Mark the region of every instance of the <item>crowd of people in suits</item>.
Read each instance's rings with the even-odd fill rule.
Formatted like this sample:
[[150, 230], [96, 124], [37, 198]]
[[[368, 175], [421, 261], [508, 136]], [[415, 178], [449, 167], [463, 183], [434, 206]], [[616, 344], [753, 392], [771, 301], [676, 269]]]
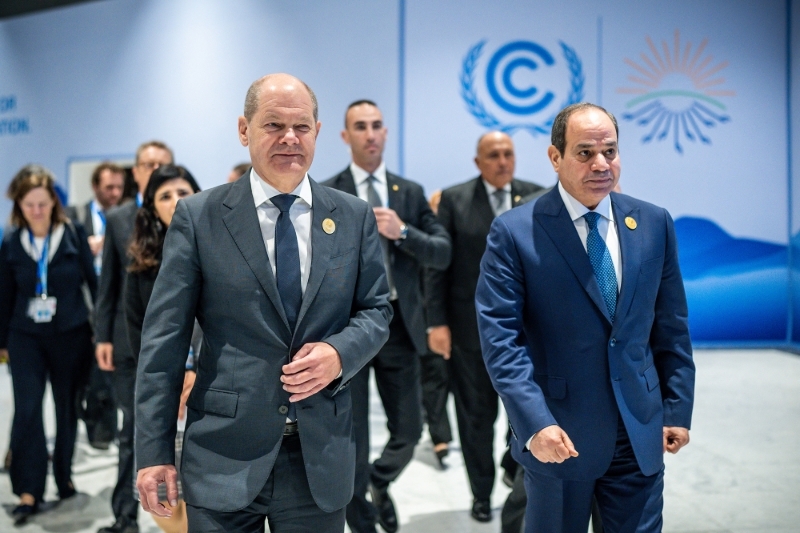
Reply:
[[[671, 378], [671, 427], [689, 428], [692, 371], [688, 336], [669, 338], [683, 327], [670, 220], [649, 253], [664, 263], [670, 297], [653, 292], [667, 326], [653, 325], [659, 346], [642, 349], [644, 390], [596, 387], [586, 398], [610, 412], [601, 422], [565, 411], [566, 379], [586, 380], [585, 372], [561, 367], [548, 344], [567, 346], [562, 312], [528, 299], [574, 288], [569, 283], [536, 278], [539, 266], [559, 254], [555, 236], [529, 227], [534, 217], [555, 215], [574, 195], [584, 210], [602, 209], [613, 220], [607, 192], [619, 184], [614, 117], [595, 105], [571, 110], [562, 121], [562, 135], [583, 142], [573, 158], [565, 144], [549, 154], [562, 186], [548, 188], [515, 178], [515, 149], [510, 135], [494, 130], [479, 137], [474, 160], [479, 176], [426, 197], [421, 185], [388, 171], [382, 156], [388, 132], [379, 105], [363, 98], [347, 106], [341, 135], [352, 157], [345, 170], [319, 184], [307, 176], [319, 127], [316, 97], [308, 85], [288, 75], [270, 75], [253, 82], [239, 124], [239, 137], [252, 159], [233, 168], [226, 184], [203, 194], [188, 169], [174, 164], [172, 149], [157, 140], [140, 145], [131, 171], [136, 193], [123, 202], [126, 170], [106, 161], [92, 174], [93, 199], [84, 206], [62, 207], [51, 172], [35, 164], [24, 167], [11, 182], [12, 224], [0, 248], [0, 356], [9, 359], [15, 407], [8, 460], [13, 491], [21, 498], [13, 513], [19, 525], [40, 511], [49, 461], [41, 413], [45, 382], [50, 381], [56, 406], [57, 438], [51, 462], [60, 500], [74, 496], [71, 469], [80, 401], [90, 443], [100, 449], [116, 438], [119, 451], [118, 477], [111, 499], [115, 522], [97, 533], [137, 533], [140, 502], [164, 531], [260, 531], [266, 518], [274, 531], [296, 524], [317, 531], [342, 531], [345, 521], [354, 533], [395, 532], [400, 526], [390, 488], [410, 462], [426, 422], [439, 466], [446, 468], [452, 431], [446, 405], [452, 392], [474, 521], [491, 522], [496, 471], [494, 435], [500, 400], [511, 408], [504, 481], [513, 488], [502, 514], [502, 532], [547, 531], [585, 531], [591, 505], [594, 531], [602, 531], [601, 515], [609, 516], [616, 531], [630, 531], [607, 491], [552, 484], [563, 477], [563, 463], [576, 466], [566, 475], [602, 479], [604, 458], [582, 446], [597, 435], [629, 450], [623, 465], [638, 464], [648, 477], [641, 489], [658, 501], [658, 460], [652, 456], [654, 403], [646, 416], [624, 402], [656, 402], [650, 393]], [[582, 311], [594, 338], [616, 345], [640, 334], [627, 322], [632, 313], [648, 316], [650, 301], [633, 303], [618, 274], [616, 291], [625, 306], [615, 322], [616, 296], [607, 309]], [[386, 414], [389, 437], [378, 457], [370, 462], [369, 406], [371, 375]], [[657, 226], [658, 209], [617, 196], [612, 201], [631, 232], [638, 216]], [[605, 285], [595, 294], [597, 269], [584, 256], [579, 277], [595, 302], [608, 303]], [[619, 250], [632, 254], [627, 233], [620, 229], [606, 267], [620, 271]], [[667, 415], [662, 414], [665, 448], [675, 452], [688, 441], [688, 431], [667, 433]], [[548, 501], [567, 518], [563, 524], [531, 502], [526, 493]], [[525, 204], [530, 214], [505, 233], [506, 213]], [[579, 330], [569, 334], [575, 356], [592, 352]], [[590, 180], [569, 182], [576, 160], [588, 165]], [[592, 355], [590, 371], [608, 375], [609, 361]], [[515, 242], [521, 226], [534, 236], [534, 244]], [[657, 501], [639, 505], [661, 519]], [[576, 446], [595, 463], [574, 460]], [[570, 386], [570, 394], [582, 401], [584, 393]], [[538, 409], [534, 423], [523, 410]]]

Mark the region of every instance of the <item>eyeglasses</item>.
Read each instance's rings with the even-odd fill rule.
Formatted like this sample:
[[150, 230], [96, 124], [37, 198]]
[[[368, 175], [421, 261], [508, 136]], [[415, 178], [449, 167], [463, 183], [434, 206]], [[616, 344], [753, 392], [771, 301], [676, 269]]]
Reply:
[[160, 166], [161, 164], [157, 162], [141, 162], [136, 165], [150, 171], [154, 170]]

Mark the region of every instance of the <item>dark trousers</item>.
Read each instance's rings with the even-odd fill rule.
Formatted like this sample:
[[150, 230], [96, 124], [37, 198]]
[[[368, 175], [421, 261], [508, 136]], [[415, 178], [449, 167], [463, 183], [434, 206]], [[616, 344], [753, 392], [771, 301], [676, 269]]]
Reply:
[[71, 483], [71, 469], [77, 431], [77, 416], [76, 401], [78, 390], [86, 382], [92, 349], [90, 328], [87, 324], [66, 332], [50, 336], [42, 336], [11, 330], [8, 339], [9, 363], [13, 382], [14, 408], [11, 445], [12, 459], [10, 474], [13, 492], [18, 495], [25, 493], [33, 495], [37, 502], [41, 502], [44, 494], [48, 467], [48, 453], [43, 420], [43, 399], [46, 383], [49, 378], [54, 399], [57, 431], [53, 456], [53, 473], [59, 494], [63, 497], [71, 495], [74, 489]]
[[[351, 380], [351, 391], [353, 408], [353, 422], [356, 445], [356, 467], [354, 495], [347, 507], [347, 522], [353, 533], [375, 532], [375, 508], [366, 499], [367, 486], [370, 482], [379, 490], [384, 489], [395, 480], [411, 460], [422, 429], [419, 358], [405, 328], [398, 306], [395, 301], [395, 314], [391, 324], [389, 340], [371, 362]], [[385, 410], [390, 437], [381, 454], [370, 467], [369, 459], [370, 447], [369, 424], [369, 375], [370, 367], [374, 369], [376, 384]]]
[[188, 530], [193, 533], [227, 532], [248, 533], [261, 533], [265, 531], [265, 520], [269, 522], [270, 533], [306, 532], [311, 533], [342, 533], [344, 529], [345, 517], [344, 509], [329, 513], [321, 510], [314, 501], [308, 484], [299, 436], [293, 435], [284, 438], [278, 455], [266, 484], [254, 501], [240, 511], [226, 513], [208, 510], [187, 504]]
[[553, 478], [525, 470], [525, 486], [528, 496], [528, 503], [525, 519], [525, 532], [530, 533], [586, 533], [592, 506], [592, 497], [596, 498], [603, 527], [608, 531], [616, 533], [657, 533], [662, 530], [663, 490], [663, 470], [651, 476], [645, 476], [640, 470], [621, 418], [618, 423], [618, 431], [615, 451], [610, 467], [600, 479], [588, 481], [570, 481]]
[[493, 387], [479, 349], [466, 349], [453, 344], [450, 362], [457, 420], [463, 456], [473, 496], [478, 500], [489, 500], [493, 489], [496, 471], [493, 452], [494, 438], [494, 424], [498, 415], [498, 395]]
[[122, 412], [123, 418], [122, 426], [118, 432], [118, 446], [119, 450], [117, 483], [112, 494], [112, 509], [116, 519], [124, 518], [131, 522], [137, 522], [139, 503], [133, 491], [135, 474], [134, 467], [134, 400], [137, 365], [129, 347], [125, 333], [124, 316], [119, 312], [115, 325], [114, 338], [114, 361], [115, 369], [112, 374], [112, 381], [117, 408]]
[[422, 399], [429, 431], [433, 444], [448, 443], [452, 440], [452, 433], [447, 410], [447, 403], [449, 392], [449, 374], [447, 363], [442, 356], [429, 352], [420, 357], [421, 373]]

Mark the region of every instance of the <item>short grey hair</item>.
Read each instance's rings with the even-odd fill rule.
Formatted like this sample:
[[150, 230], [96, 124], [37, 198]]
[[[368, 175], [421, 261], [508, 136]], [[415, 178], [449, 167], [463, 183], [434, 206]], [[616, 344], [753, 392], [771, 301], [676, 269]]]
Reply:
[[[250, 86], [246, 94], [244, 106], [244, 116], [248, 122], [252, 119], [256, 112], [258, 107], [261, 89], [262, 84], [274, 75], [269, 74], [253, 82]], [[296, 80], [300, 82], [307, 91], [311, 99], [313, 108], [313, 118], [315, 122], [318, 121], [318, 102], [314, 91], [302, 80], [295, 77]]]

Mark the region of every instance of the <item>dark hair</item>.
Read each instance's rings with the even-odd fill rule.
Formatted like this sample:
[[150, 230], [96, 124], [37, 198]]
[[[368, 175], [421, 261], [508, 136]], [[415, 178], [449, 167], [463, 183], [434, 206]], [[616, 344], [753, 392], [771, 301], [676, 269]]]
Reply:
[[47, 191], [54, 202], [51, 214], [51, 224], [67, 222], [62, 204], [56, 190], [55, 176], [49, 170], [39, 164], [28, 164], [19, 170], [11, 181], [7, 190], [7, 196], [13, 203], [11, 218], [12, 227], [27, 228], [28, 224], [19, 205], [22, 200], [31, 190], [41, 187]]
[[617, 121], [614, 115], [601, 106], [587, 102], [573, 104], [561, 110], [556, 117], [553, 123], [551, 134], [551, 144], [556, 147], [559, 153], [563, 156], [566, 148], [566, 131], [571, 114], [588, 109], [596, 109], [605, 113], [611, 120], [615, 128], [617, 137], [619, 137], [619, 130]]
[[171, 163], [174, 162], [174, 154], [171, 148], [165, 143], [161, 141], [156, 140], [152, 140], [143, 143], [137, 148], [135, 156], [135, 165], [138, 165], [141, 154], [146, 148], [152, 147], [164, 150], [168, 152], [170, 156]]
[[251, 163], [249, 162], [243, 162], [238, 164], [232, 168], [232, 172], [234, 172], [240, 176], [241, 176], [251, 167]]
[[120, 174], [123, 178], [123, 184], [125, 177], [125, 172], [123, 168], [110, 161], [105, 161], [98, 165], [93, 172], [91, 178], [91, 184], [95, 187], [100, 186], [101, 175], [104, 171], [108, 170], [113, 174]]
[[349, 104], [345, 112], [344, 119], [344, 125], [347, 129], [347, 115], [350, 109], [357, 106], [362, 105], [369, 105], [378, 108], [378, 105], [374, 101], [367, 99], [359, 99]]
[[131, 242], [128, 251], [132, 259], [131, 265], [127, 268], [129, 272], [141, 272], [159, 269], [164, 241], [167, 229], [157, 216], [155, 209], [155, 196], [157, 191], [164, 183], [176, 179], [182, 179], [188, 182], [196, 194], [201, 189], [189, 171], [182, 166], [168, 164], [160, 166], [153, 171], [143, 196], [143, 202], [137, 213]]
[[[263, 83], [269, 79], [274, 74], [269, 74], [253, 82], [248, 89], [245, 100], [243, 113], [246, 120], [249, 122], [255, 114], [258, 108], [260, 94]], [[312, 101], [313, 115], [314, 122], [318, 120], [318, 103], [317, 98], [313, 90], [303, 81], [296, 77], [292, 76], [300, 82], [307, 91]]]

